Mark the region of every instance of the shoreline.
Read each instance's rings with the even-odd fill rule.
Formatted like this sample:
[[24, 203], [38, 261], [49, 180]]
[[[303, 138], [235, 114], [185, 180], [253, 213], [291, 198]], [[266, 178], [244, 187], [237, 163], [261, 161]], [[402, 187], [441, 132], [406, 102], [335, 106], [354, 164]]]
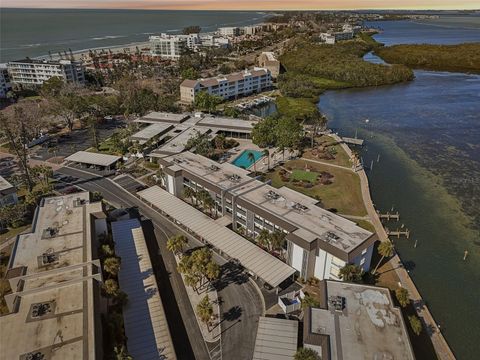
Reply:
[[[388, 261], [394, 270], [402, 287], [407, 289], [418, 317], [423, 322], [423, 330], [427, 332], [437, 355], [440, 360], [456, 360], [454, 354], [430, 311], [426, 303], [423, 299], [414, 282], [403, 265], [401, 259], [396, 252], [395, 255]], [[356, 172], [359, 175], [364, 205], [367, 210], [368, 215], [378, 237], [381, 242], [391, 241], [386, 232], [373, 204], [371, 196], [368, 178], [364, 168]], [[352, 154], [350, 147], [342, 141], [340, 137], [333, 133], [329, 135], [336, 139], [350, 157]], [[402, 264], [399, 268], [398, 264]]]

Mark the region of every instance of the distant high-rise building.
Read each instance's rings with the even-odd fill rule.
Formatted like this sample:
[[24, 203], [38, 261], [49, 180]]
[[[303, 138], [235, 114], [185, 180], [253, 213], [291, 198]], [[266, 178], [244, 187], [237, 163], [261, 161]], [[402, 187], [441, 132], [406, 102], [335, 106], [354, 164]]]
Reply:
[[65, 82], [81, 84], [85, 84], [85, 76], [84, 67], [81, 61], [67, 60], [40, 60], [27, 58], [22, 60], [12, 61], [7, 64], [7, 67], [11, 82], [13, 83], [25, 85], [41, 85], [46, 81], [53, 77], [59, 77]]
[[158, 36], [150, 36], [149, 39], [151, 46], [151, 55], [174, 60], [178, 59], [187, 50], [185, 49], [195, 50], [200, 43], [200, 37], [198, 33], [194, 34], [184, 35], [171, 35], [163, 33]]

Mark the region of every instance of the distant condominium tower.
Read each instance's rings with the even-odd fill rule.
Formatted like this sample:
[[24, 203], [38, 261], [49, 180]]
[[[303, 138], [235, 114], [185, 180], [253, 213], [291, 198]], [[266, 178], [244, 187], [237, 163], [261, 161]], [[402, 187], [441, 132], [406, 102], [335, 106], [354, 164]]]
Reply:
[[158, 36], [150, 36], [149, 39], [151, 46], [151, 55], [169, 59], [177, 60], [184, 53], [186, 49], [195, 50], [200, 43], [200, 38], [198, 33], [186, 35], [171, 35], [163, 33]]
[[260, 92], [266, 90], [272, 86], [271, 74], [268, 69], [255, 67], [252, 69], [247, 69], [243, 71], [226, 75], [220, 75], [216, 77], [203, 79], [191, 80], [187, 79], [182, 82], [180, 86], [181, 101], [185, 103], [193, 103], [197, 94], [200, 92], [205, 91], [212, 95], [217, 95], [224, 99], [234, 98]]
[[24, 85], [41, 85], [46, 81], [53, 77], [59, 77], [65, 82], [81, 84], [85, 84], [85, 74], [84, 67], [81, 61], [65, 60], [42, 60], [25, 58], [27, 59], [12, 61], [7, 64], [7, 67], [11, 82], [14, 83]]

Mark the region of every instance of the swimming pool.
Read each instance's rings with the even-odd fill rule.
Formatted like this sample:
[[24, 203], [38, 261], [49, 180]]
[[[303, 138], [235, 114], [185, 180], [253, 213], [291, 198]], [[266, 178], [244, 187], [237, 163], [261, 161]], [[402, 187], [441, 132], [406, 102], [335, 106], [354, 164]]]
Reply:
[[[255, 162], [256, 162], [264, 156], [262, 152], [261, 151], [253, 150], [244, 150], [232, 163], [236, 166], [244, 169], [248, 169]], [[254, 161], [252, 162], [249, 158], [249, 153], [252, 153], [254, 156]]]

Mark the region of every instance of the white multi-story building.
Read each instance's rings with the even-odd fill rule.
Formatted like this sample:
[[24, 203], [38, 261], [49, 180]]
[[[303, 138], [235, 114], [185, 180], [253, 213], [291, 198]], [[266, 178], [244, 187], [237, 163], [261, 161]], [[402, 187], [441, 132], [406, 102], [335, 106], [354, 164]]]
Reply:
[[338, 41], [344, 40], [348, 40], [353, 39], [354, 35], [354, 31], [345, 31], [341, 32], [335, 32], [321, 33], [320, 35], [320, 39], [324, 42], [328, 44], [334, 44]]
[[213, 47], [224, 48], [229, 46], [230, 44], [230, 40], [226, 37], [217, 36], [208, 34], [202, 34], [204, 35], [200, 35], [200, 42], [201, 46], [208, 47]]
[[11, 90], [10, 78], [8, 72], [6, 64], [0, 64], [0, 98], [5, 98], [7, 97], [7, 93]]
[[222, 27], [218, 28], [218, 33], [222, 36], [239, 36], [241, 33], [241, 29], [238, 27]]
[[149, 39], [151, 46], [151, 55], [175, 60], [179, 58], [184, 53], [186, 49], [195, 50], [200, 44], [200, 37], [198, 33], [186, 35], [171, 35], [163, 33], [158, 36], [150, 36]]
[[254, 238], [263, 230], [285, 234], [284, 256], [288, 265], [297, 270], [300, 277], [307, 279], [313, 276], [321, 280], [326, 279], [339, 280], [339, 270], [348, 263], [356, 264], [365, 271], [369, 271], [376, 235], [360, 227], [353, 222], [317, 206], [318, 201], [286, 187], [276, 188], [249, 176], [249, 171], [237, 167], [229, 163], [218, 163], [205, 157], [189, 152], [185, 152], [157, 159], [162, 168], [166, 177], [163, 181], [167, 191], [178, 197], [182, 196], [184, 187], [189, 187], [196, 191], [204, 190], [210, 193], [215, 202], [215, 209], [218, 213], [231, 218], [232, 228]]
[[254, 35], [262, 31], [262, 26], [260, 25], [253, 25], [249, 26], [246, 26], [241, 29], [244, 31], [242, 31], [244, 35]]
[[81, 84], [85, 84], [85, 74], [84, 67], [81, 61], [63, 60], [43, 60], [29, 59], [8, 62], [7, 67], [11, 82], [24, 85], [41, 85], [46, 81], [53, 77], [58, 77], [67, 82]]
[[260, 92], [269, 89], [272, 85], [271, 73], [268, 69], [255, 67], [255, 68], [225, 75], [210, 78], [193, 80], [184, 80], [180, 86], [181, 101], [185, 103], [194, 103], [196, 95], [200, 92], [205, 91], [212, 95], [217, 95], [224, 99], [228, 99]]

